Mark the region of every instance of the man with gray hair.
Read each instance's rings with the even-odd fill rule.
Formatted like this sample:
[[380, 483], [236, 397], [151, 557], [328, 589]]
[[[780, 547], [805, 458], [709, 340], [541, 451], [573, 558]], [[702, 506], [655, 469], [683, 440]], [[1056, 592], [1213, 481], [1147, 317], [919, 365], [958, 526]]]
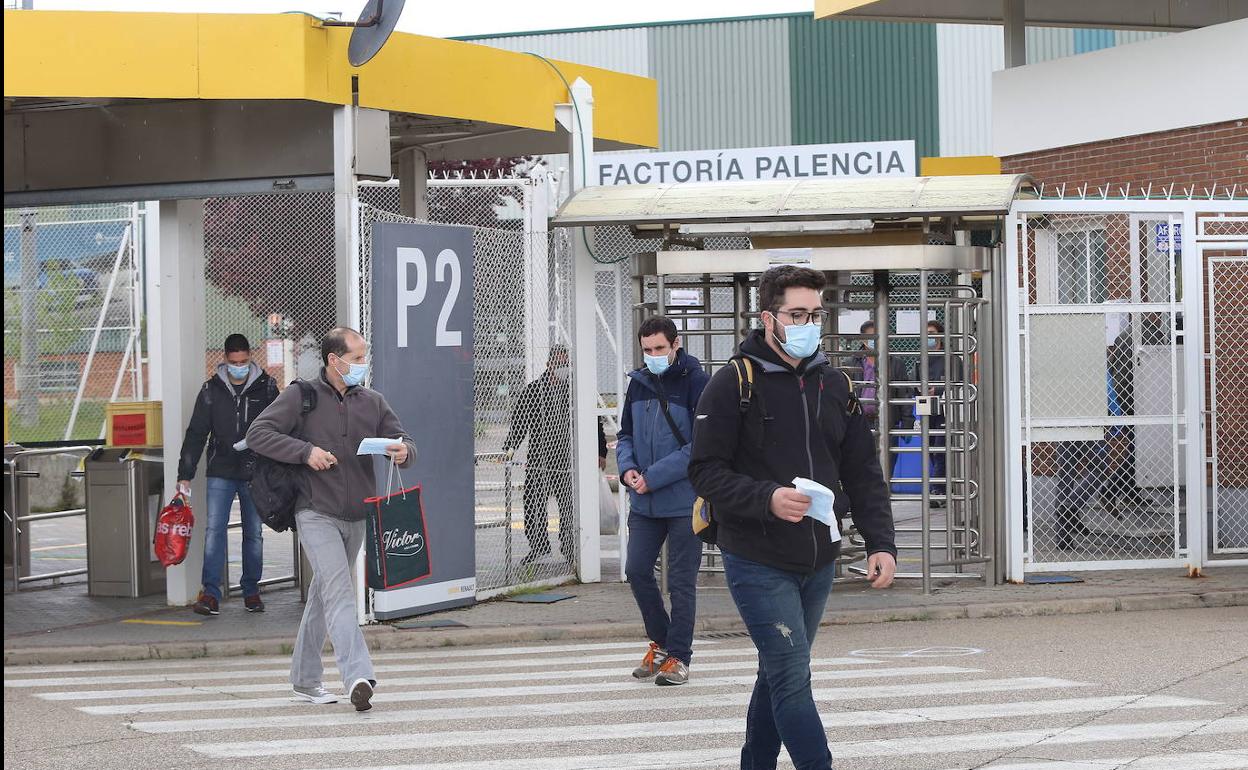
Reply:
[[[382, 437], [395, 440], [385, 451], [400, 468], [413, 463], [417, 449], [382, 394], [363, 386], [368, 370], [367, 343], [356, 330], [337, 327], [326, 334], [321, 347], [323, 366], [318, 379], [287, 388], [255, 421], [245, 436], [250, 450], [277, 461], [305, 465], [302, 490], [296, 506], [296, 528], [314, 574], [292, 657], [291, 679], [295, 697], [316, 704], [335, 703], [338, 698], [323, 687], [322, 649], [328, 634], [349, 699], [358, 712], [368, 710], [376, 681], [365, 639], [357, 623], [353, 565], [363, 543], [368, 509], [365, 499], [377, 495], [372, 456], [355, 454], [362, 438]], [[311, 387], [311, 398], [303, 396], [304, 387]]]

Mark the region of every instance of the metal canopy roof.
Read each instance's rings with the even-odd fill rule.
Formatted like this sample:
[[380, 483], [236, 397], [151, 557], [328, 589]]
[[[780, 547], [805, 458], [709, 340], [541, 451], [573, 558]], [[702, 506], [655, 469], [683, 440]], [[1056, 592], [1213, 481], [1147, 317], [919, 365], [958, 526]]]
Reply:
[[675, 225], [699, 222], [753, 222], [852, 219], [890, 219], [929, 216], [972, 215], [999, 215], [1008, 212], [1014, 199], [1035, 197], [1030, 177], [1023, 175], [980, 175], [970, 176], [852, 179], [815, 179], [589, 187], [578, 191], [563, 205], [552, 222], [557, 226], [638, 225]]
[[[1226, 0], [1191, 2], [1179, 0], [1046, 0], [1025, 2], [1027, 26], [1090, 27], [1181, 31], [1223, 23], [1248, 16], [1248, 2], [1244, 0]], [[1005, 4], [999, 0], [815, 0], [815, 19], [839, 18], [884, 21], [911, 21], [961, 23], [1002, 24]]]

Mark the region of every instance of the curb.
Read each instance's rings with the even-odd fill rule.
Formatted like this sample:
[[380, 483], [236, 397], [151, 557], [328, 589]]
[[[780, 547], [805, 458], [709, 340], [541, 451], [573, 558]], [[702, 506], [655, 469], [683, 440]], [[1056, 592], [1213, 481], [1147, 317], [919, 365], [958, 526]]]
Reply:
[[[942, 620], [1002, 618], [1248, 606], [1248, 589], [1190, 593], [1186, 592], [1095, 598], [1081, 598], [974, 604], [831, 611], [825, 614], [821, 625], [828, 626]], [[370, 650], [393, 651], [565, 640], [595, 640], [637, 636], [638, 623], [614, 622], [560, 626], [516, 626], [434, 629], [406, 632], [387, 626], [366, 629]], [[4, 666], [269, 655], [290, 655], [294, 639], [257, 639], [16, 649], [4, 650]], [[745, 627], [737, 615], [699, 619], [696, 631], [702, 634], [745, 634]]]

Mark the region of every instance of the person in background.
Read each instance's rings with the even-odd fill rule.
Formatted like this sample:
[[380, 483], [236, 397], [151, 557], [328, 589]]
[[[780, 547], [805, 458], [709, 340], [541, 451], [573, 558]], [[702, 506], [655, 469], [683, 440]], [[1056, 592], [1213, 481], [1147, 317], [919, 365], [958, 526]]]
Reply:
[[[501, 450], [509, 459], [527, 438], [529, 444], [523, 493], [524, 529], [530, 550], [521, 560], [521, 565], [533, 564], [551, 553], [547, 508], [550, 497], [555, 496], [559, 513], [559, 537], [562, 554], [570, 564], [575, 561], [576, 539], [574, 516], [573, 469], [571, 452], [572, 424], [570, 382], [571, 370], [568, 349], [561, 345], [551, 347], [545, 371], [540, 377], [527, 385], [521, 393], [514, 411], [511, 428]], [[605, 437], [599, 424], [599, 467], [605, 466]]]
[[[693, 427], [692, 414], [709, 379], [697, 359], [683, 350], [675, 323], [660, 315], [643, 321], [637, 334], [646, 365], [630, 373], [617, 445], [617, 456], [622, 482], [628, 487], [630, 496], [628, 552], [626, 558], [626, 573], [650, 640], [650, 648], [632, 675], [639, 679], [655, 678], [657, 685], [680, 685], [688, 682], [696, 607], [696, 582], [702, 555], [702, 542], [693, 531], [689, 520], [696, 495], [687, 474]], [[672, 610], [669, 615], [655, 577], [655, 563], [665, 542], [668, 548], [668, 587]]]
[[[944, 399], [945, 393], [946, 372], [950, 371], [955, 382], [962, 377], [962, 367], [955, 361], [950, 369], [949, 357], [944, 345], [945, 327], [941, 322], [932, 320], [927, 325], [928, 371], [928, 395], [937, 397], [929, 421], [929, 429], [933, 431], [945, 430], [947, 423]], [[945, 478], [947, 467], [947, 451], [931, 451], [931, 477], [936, 478]], [[935, 508], [946, 508], [946, 484], [936, 482], [932, 486], [929, 506]], [[930, 435], [930, 447], [942, 450], [948, 446], [947, 437], [943, 435]], [[916, 371], [915, 380], [919, 379], [920, 373]]]
[[219, 616], [219, 604], [223, 596], [223, 578], [227, 553], [227, 530], [234, 499], [239, 501], [243, 536], [241, 587], [247, 612], [261, 612], [265, 609], [258, 586], [262, 576], [263, 544], [262, 524], [248, 491], [253, 457], [250, 451], [235, 449], [253, 422], [279, 395], [276, 381], [251, 360], [251, 345], [243, 334], [231, 334], [224, 341], [224, 362], [218, 365], [216, 373], [203, 384], [196, 400], [179, 455], [177, 489], [188, 497], [204, 447], [208, 447], [206, 504], [207, 508], [201, 590], [192, 608], [195, 613], [207, 616]]
[[[864, 384], [860, 392], [863, 413], [878, 429], [885, 430], [892, 428], [909, 427], [913, 422], [913, 407], [884, 404], [886, 397], [878, 392], [878, 356], [873, 354], [876, 349], [876, 342], [873, 338], [861, 341], [860, 352], [854, 359], [854, 367], [861, 371]], [[899, 382], [908, 380], [909, 376], [903, 357], [889, 354], [889, 382]], [[869, 320], [860, 325], [860, 334], [874, 336], [877, 332], [875, 321]], [[888, 398], [898, 399], [906, 397], [906, 389], [890, 385]], [[891, 479], [899, 454], [890, 452], [889, 478]], [[897, 439], [890, 439], [890, 445], [897, 445]]]

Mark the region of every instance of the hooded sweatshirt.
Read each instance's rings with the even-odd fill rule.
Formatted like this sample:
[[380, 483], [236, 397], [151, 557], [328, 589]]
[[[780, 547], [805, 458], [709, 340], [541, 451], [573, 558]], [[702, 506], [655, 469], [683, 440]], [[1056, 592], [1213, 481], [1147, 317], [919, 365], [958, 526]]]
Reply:
[[277, 382], [255, 363], [251, 363], [247, 379], [238, 388], [230, 381], [225, 364], [218, 365], [215, 375], [204, 383], [197, 397], [179, 457], [178, 478], [188, 480], [195, 478], [198, 464], [206, 443], [208, 448], [207, 476], [239, 480], [250, 480], [252, 454], [246, 450], [239, 452], [232, 447], [244, 437], [251, 424], [278, 396]]

